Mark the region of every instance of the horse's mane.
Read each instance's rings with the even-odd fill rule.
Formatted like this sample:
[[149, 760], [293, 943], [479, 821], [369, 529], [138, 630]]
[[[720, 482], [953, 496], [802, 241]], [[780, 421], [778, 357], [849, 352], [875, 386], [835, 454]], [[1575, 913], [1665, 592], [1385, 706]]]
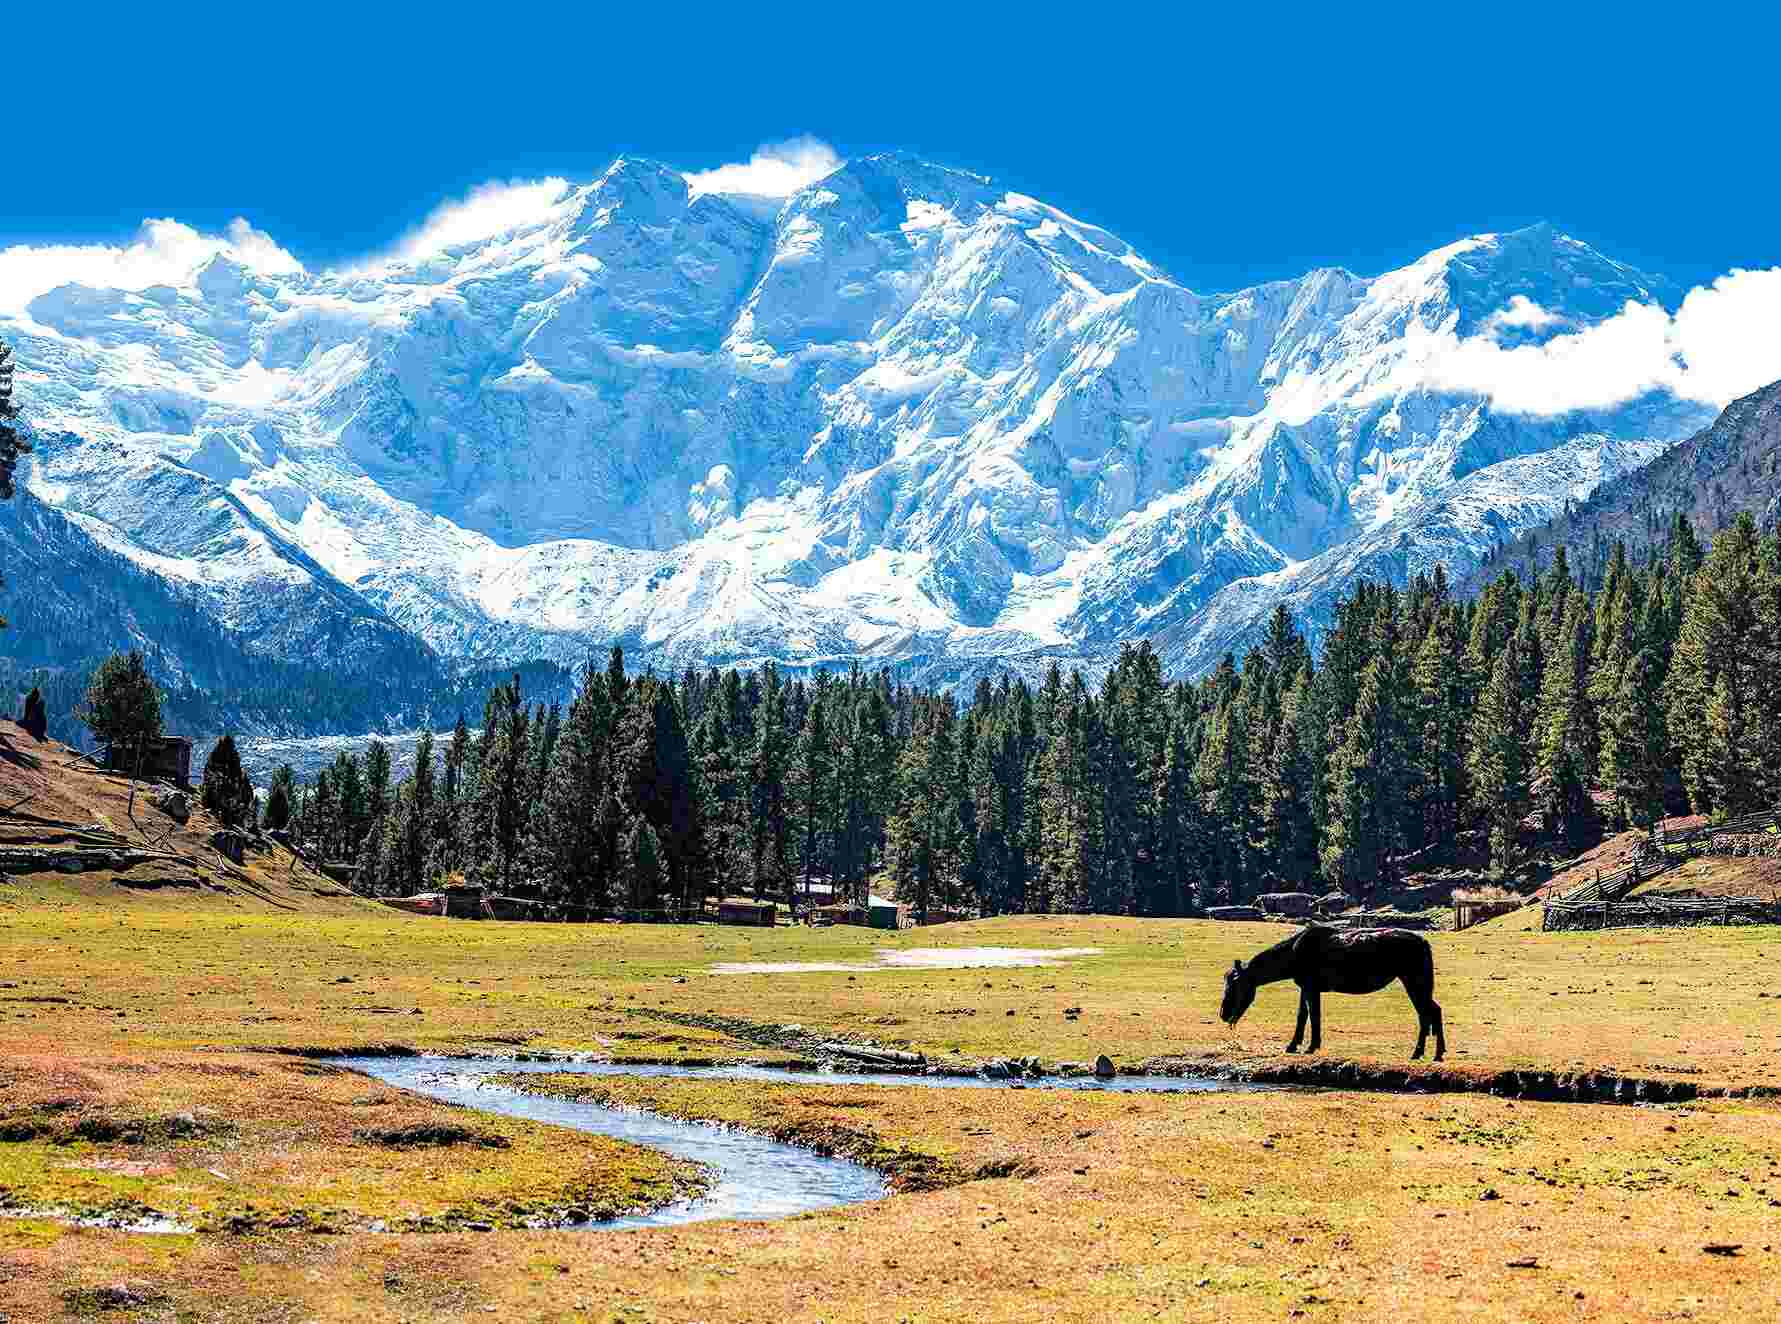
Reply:
[[1266, 982], [1284, 977], [1284, 970], [1296, 945], [1305, 934], [1321, 926], [1311, 925], [1296, 932], [1258, 953], [1245, 964], [1245, 969], [1260, 982]]

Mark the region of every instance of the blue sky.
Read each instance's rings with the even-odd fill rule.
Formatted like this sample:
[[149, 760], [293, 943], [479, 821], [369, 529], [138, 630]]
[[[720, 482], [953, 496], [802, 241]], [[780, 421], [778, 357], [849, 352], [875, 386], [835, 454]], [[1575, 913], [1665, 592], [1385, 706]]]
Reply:
[[845, 157], [895, 147], [982, 172], [1117, 233], [1197, 289], [1228, 288], [1329, 263], [1374, 273], [1462, 235], [1548, 219], [1610, 253], [1694, 285], [1731, 268], [1781, 264], [1776, 155], [1776, 18], [1699, 3], [1655, 15], [1627, 6], [1383, 7], [1177, 12], [1167, 19], [1116, 6], [1079, 5], [1049, 14], [1037, 6], [732, 6], [712, 15], [682, 6], [452, 8], [316, 4], [281, 8], [189, 4], [128, 20], [40, 7], [8, 14], [0, 89], [9, 147], [0, 169], [0, 242], [124, 240], [145, 217], [172, 217], [211, 232], [242, 215], [313, 268], [389, 248], [442, 204], [490, 180], [595, 176], [617, 153], [642, 153], [693, 171], [746, 160], [759, 144], [812, 134]]

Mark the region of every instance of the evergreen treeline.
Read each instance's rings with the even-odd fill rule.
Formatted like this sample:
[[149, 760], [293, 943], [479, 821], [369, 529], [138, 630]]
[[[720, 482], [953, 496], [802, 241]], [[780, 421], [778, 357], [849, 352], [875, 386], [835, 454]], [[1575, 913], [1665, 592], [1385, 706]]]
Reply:
[[527, 703], [517, 677], [494, 688], [474, 737], [462, 719], [448, 744], [422, 739], [412, 775], [391, 787], [388, 750], [374, 742], [364, 759], [345, 754], [309, 788], [288, 789], [298, 831], [335, 857], [357, 853], [363, 890], [407, 894], [454, 874], [499, 890], [532, 890], [560, 907], [608, 911], [688, 911], [713, 893], [790, 900], [800, 880], [832, 880], [843, 899], [887, 883], [920, 915], [941, 908], [1176, 915], [1270, 891], [1336, 888], [1360, 897], [1391, 880], [1407, 855], [1464, 839], [1480, 843], [1497, 873], [1512, 870], [1539, 837], [1576, 845], [1597, 823], [1592, 787], [1610, 791], [1620, 824], [1648, 825], [1670, 807], [1739, 812], [1781, 801], [1781, 537], [1761, 539], [1746, 516], [1704, 550], [1681, 518], [1658, 554], [1639, 566], [1617, 551], [1594, 593], [1574, 581], [1562, 553], [1534, 583], [1505, 572], [1474, 601], [1460, 601], [1440, 570], [1402, 589], [1366, 583], [1339, 606], [1318, 665], [1284, 607], [1242, 663], [1230, 657], [1198, 683], [1168, 683], [1150, 645], [1127, 646], [1098, 689], [1054, 666], [1042, 684], [980, 682], [970, 703], [860, 672], [787, 682], [779, 670], [629, 677], [617, 648], [605, 667], [588, 666], [568, 707]]

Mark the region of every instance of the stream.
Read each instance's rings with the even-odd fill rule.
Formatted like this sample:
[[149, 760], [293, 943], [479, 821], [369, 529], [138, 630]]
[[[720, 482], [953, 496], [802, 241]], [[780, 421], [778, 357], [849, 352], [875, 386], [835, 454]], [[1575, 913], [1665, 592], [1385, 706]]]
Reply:
[[[395, 1057], [341, 1058], [339, 1064], [401, 1089], [489, 1113], [559, 1125], [639, 1144], [708, 1166], [716, 1178], [706, 1195], [650, 1212], [584, 1225], [604, 1229], [668, 1226], [713, 1219], [767, 1220], [884, 1197], [889, 1189], [882, 1175], [860, 1164], [711, 1123], [680, 1121], [647, 1112], [529, 1094], [486, 1081], [497, 1073], [561, 1073], [599, 1076], [674, 1077], [780, 1083], [1012, 1090], [1016, 1082], [972, 1077], [928, 1076], [862, 1071], [800, 1071], [743, 1065], [703, 1067], [598, 1063]], [[1194, 1077], [1124, 1076], [1112, 1079], [1050, 1078], [1019, 1083], [1026, 1089], [1111, 1092], [1198, 1092], [1254, 1088]]]

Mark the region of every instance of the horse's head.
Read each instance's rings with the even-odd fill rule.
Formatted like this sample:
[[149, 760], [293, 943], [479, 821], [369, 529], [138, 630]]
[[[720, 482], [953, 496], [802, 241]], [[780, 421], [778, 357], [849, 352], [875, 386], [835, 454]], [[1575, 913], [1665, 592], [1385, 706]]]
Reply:
[[1254, 1001], [1257, 984], [1240, 959], [1235, 961], [1225, 977], [1225, 990], [1220, 1009], [1220, 1018], [1228, 1025], [1234, 1026], [1246, 1012]]

